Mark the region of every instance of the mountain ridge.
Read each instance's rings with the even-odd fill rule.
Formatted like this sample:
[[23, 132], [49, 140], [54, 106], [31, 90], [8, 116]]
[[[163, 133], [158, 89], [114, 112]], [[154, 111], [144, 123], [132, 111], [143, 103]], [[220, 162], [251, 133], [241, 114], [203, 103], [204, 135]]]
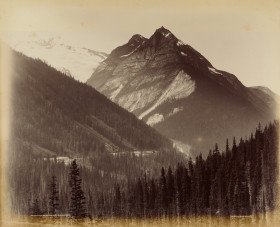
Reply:
[[[128, 50], [129, 42], [114, 49], [105, 61], [95, 71], [87, 83], [124, 108], [132, 112], [139, 118], [153, 125], [158, 131], [170, 138], [190, 145], [199, 152], [205, 153], [214, 145], [210, 142], [216, 139], [212, 134], [207, 140], [206, 135], [213, 131], [217, 134], [217, 142], [222, 143], [229, 137], [236, 135], [244, 136], [254, 129], [258, 122], [266, 123], [275, 117], [276, 102], [270, 104], [243, 85], [235, 75], [215, 68], [208, 60], [197, 51], [174, 36], [168, 29], [161, 27], [154, 32], [149, 38], [144, 40]], [[180, 129], [184, 123], [189, 124], [189, 128]], [[241, 125], [241, 122], [246, 122], [247, 127]]]

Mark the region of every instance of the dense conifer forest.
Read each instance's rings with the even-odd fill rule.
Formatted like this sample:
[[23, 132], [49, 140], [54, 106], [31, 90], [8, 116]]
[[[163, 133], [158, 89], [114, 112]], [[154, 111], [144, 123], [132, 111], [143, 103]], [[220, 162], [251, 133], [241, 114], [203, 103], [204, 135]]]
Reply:
[[[78, 178], [81, 186], [84, 210], [86, 210], [86, 216], [103, 217], [151, 217], [174, 216], [203, 215], [209, 214], [214, 215], [248, 215], [266, 212], [274, 210], [277, 195], [278, 157], [278, 122], [274, 122], [263, 128], [259, 125], [254, 134], [246, 139], [242, 139], [237, 143], [234, 137], [231, 148], [226, 142], [225, 149], [221, 152], [217, 144], [209, 153], [205, 160], [200, 154], [193, 161], [190, 157], [189, 161], [181, 162], [168, 168], [162, 167], [158, 174], [151, 174], [148, 169], [141, 172], [133, 172], [132, 168], [121, 172], [104, 172], [97, 169], [79, 166], [80, 170]], [[15, 194], [12, 198], [14, 209], [20, 213], [31, 214], [53, 214], [52, 206], [47, 202], [53, 199], [53, 179], [51, 175], [55, 174], [57, 179], [58, 203], [56, 214], [66, 214], [71, 213], [71, 206], [72, 202], [70, 181], [73, 170], [73, 160], [71, 165], [67, 165], [63, 162], [45, 160], [24, 155], [14, 159], [17, 166], [11, 173], [13, 177], [12, 187]], [[121, 160], [125, 169], [128, 162], [134, 162], [137, 157], [129, 156], [120, 156], [115, 158]]]
[[259, 126], [256, 130], [255, 134], [244, 140], [242, 137], [237, 145], [234, 137], [231, 149], [227, 141], [225, 152], [220, 152], [217, 143], [214, 149], [210, 151], [206, 159], [203, 159], [201, 155], [197, 156], [195, 160], [190, 160], [186, 163], [178, 163], [176, 168], [162, 168], [160, 176], [154, 178], [146, 174], [132, 183], [130, 182], [125, 186], [115, 185], [114, 192], [105, 193], [101, 193], [96, 201], [97, 206], [95, 214], [112, 216], [137, 217], [171, 216], [194, 215], [245, 215], [256, 214], [271, 211], [275, 208], [277, 195], [278, 159], [278, 133], [279, 123], [271, 124], [263, 129]]

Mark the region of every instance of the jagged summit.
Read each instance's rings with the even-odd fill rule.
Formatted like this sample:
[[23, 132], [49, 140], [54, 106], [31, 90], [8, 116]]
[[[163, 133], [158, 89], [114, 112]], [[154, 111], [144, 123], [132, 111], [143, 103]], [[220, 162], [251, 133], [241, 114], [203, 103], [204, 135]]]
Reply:
[[173, 34], [169, 31], [171, 30], [166, 29], [165, 27], [161, 26], [160, 28], [156, 29], [156, 32], [166, 35], [169, 34]]
[[148, 39], [139, 34], [136, 34], [132, 36], [127, 43], [123, 45], [118, 47], [113, 50], [105, 61], [106, 62], [116, 63], [124, 59], [129, 56], [139, 48], [139, 47]]
[[139, 34], [136, 34], [131, 37], [127, 43], [114, 49], [109, 56], [105, 61], [108, 62], [113, 62], [115, 63], [125, 59], [125, 58], [129, 57], [138, 50], [143, 49], [147, 47], [154, 47], [154, 49], [160, 48], [163, 47], [168, 47], [175, 50], [174, 47], [184, 46], [185, 44], [174, 36], [170, 31], [162, 26], [162, 27], [158, 28], [150, 38], [146, 38]]
[[156, 41], [157, 42], [164, 42], [168, 41], [168, 42], [172, 41], [173, 42], [177, 42], [178, 40], [173, 33], [169, 30], [162, 26], [163, 27], [161, 27], [157, 29], [156, 30], [153, 35], [148, 39], [151, 40], [154, 42]]

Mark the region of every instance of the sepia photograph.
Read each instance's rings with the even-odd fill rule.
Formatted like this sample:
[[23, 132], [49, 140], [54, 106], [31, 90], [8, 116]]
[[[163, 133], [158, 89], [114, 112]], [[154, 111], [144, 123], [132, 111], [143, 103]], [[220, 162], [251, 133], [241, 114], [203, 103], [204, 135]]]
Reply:
[[279, 128], [280, 78], [280, 1], [270, 0], [225, 1], [221, 0], [114, 0], [103, 1], [99, 0], [0, 0], [0, 123], [1, 167], [0, 194], [1, 214], [0, 225], [9, 227], [16, 226], [146, 226], [210, 226], [280, 226], [279, 194]]

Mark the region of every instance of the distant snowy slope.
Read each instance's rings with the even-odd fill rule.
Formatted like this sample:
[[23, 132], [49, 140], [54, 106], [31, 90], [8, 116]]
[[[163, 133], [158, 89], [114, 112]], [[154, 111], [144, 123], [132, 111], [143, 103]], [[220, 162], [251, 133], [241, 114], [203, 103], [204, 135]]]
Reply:
[[106, 59], [107, 55], [106, 53], [96, 51], [85, 48], [71, 46], [64, 43], [58, 39], [51, 38], [47, 40], [31, 38], [23, 41], [18, 41], [13, 43], [9, 43], [13, 49], [23, 53], [28, 56], [34, 58], [38, 58], [44, 61], [48, 64], [60, 71], [70, 76], [70, 75], [74, 77], [77, 81], [85, 82], [104, 59]]

